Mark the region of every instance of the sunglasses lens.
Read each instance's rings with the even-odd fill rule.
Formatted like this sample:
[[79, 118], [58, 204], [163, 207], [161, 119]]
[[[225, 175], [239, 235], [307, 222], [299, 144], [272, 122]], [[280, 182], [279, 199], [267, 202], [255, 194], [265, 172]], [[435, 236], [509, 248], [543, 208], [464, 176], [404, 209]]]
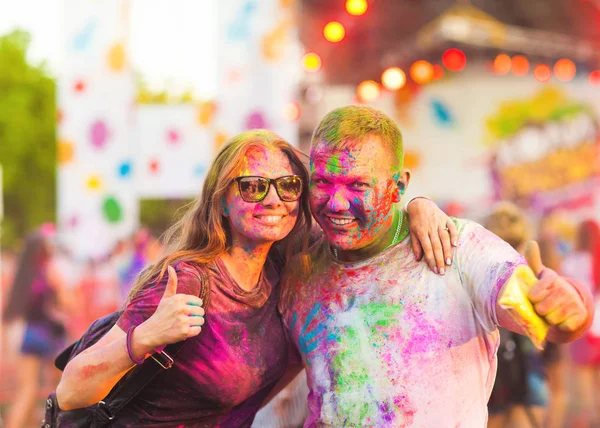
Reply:
[[275, 184], [277, 192], [281, 200], [288, 202], [296, 201], [300, 198], [302, 191], [302, 181], [300, 177], [294, 176], [288, 177], [282, 177], [276, 180]]
[[268, 182], [264, 179], [256, 177], [247, 177], [249, 178], [244, 178], [239, 181], [239, 189], [242, 197], [245, 201], [250, 202], [258, 202], [264, 198], [268, 190]]

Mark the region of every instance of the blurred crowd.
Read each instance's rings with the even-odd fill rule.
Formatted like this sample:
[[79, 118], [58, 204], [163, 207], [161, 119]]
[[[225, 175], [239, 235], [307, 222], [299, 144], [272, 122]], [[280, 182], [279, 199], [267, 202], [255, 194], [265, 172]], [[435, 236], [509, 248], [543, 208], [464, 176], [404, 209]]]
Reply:
[[[2, 350], [0, 364], [0, 402], [5, 428], [35, 426], [39, 422], [45, 397], [56, 385], [61, 373], [53, 367], [53, 358], [64, 346], [78, 339], [92, 321], [118, 309], [125, 303], [134, 279], [145, 266], [158, 260], [163, 251], [159, 242], [146, 228], [140, 229], [128, 239], [118, 242], [110, 253], [100, 259], [76, 261], [60, 241], [53, 225], [45, 224], [24, 238], [20, 253], [2, 252]], [[501, 331], [501, 344], [498, 353], [498, 374], [489, 404], [489, 427], [581, 427], [600, 426], [600, 320], [597, 315], [595, 324], [584, 337], [568, 345], [547, 344], [543, 352], [537, 351], [527, 338], [507, 331]], [[600, 228], [597, 222], [590, 220], [575, 222], [565, 214], [553, 213], [535, 221], [529, 218], [514, 204], [503, 202], [496, 205], [482, 221], [485, 226], [521, 252], [527, 239], [535, 239], [539, 242], [544, 264], [553, 270], [587, 284], [597, 296], [600, 291]], [[306, 414], [306, 378], [302, 372], [269, 406], [258, 414], [254, 426], [267, 427], [300, 427]]]
[[21, 251], [17, 253], [2, 251], [2, 334], [2, 355], [0, 359], [0, 406], [6, 427], [26, 427], [29, 420], [40, 422], [41, 410], [31, 412], [39, 402], [43, 403], [48, 393], [55, 388], [60, 374], [53, 366], [53, 358], [64, 347], [80, 337], [92, 321], [117, 310], [124, 304], [135, 279], [144, 266], [157, 260], [161, 253], [159, 241], [145, 228], [141, 228], [130, 237], [117, 242], [112, 250], [100, 259], [76, 260], [62, 243], [52, 224], [44, 224], [24, 238]]
[[[576, 341], [567, 345], [546, 344], [543, 351], [537, 351], [529, 339], [500, 328], [501, 343], [498, 352], [498, 369], [495, 385], [488, 403], [489, 415], [488, 427], [581, 427], [600, 426], [600, 330], [598, 326], [598, 309], [596, 309], [596, 321], [588, 333]], [[575, 223], [564, 214], [554, 213], [537, 220], [537, 233], [532, 221], [517, 206], [503, 201], [495, 206], [484, 221], [486, 227], [522, 253], [527, 240], [534, 239], [538, 241], [543, 262], [545, 266], [589, 286], [596, 297], [600, 291], [600, 228], [597, 222], [590, 220]]]

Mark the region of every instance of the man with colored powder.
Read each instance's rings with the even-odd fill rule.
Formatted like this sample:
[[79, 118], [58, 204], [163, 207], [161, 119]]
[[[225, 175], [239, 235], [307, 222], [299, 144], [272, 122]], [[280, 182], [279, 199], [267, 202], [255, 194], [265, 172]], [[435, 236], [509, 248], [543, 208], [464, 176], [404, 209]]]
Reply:
[[[363, 106], [348, 106], [334, 110], [325, 116], [315, 131], [311, 145], [310, 188], [311, 211], [326, 235], [310, 248], [310, 272], [299, 271], [300, 262], [290, 264], [282, 289], [284, 294], [279, 306], [284, 322], [302, 357], [310, 386], [309, 415], [304, 427], [326, 426], [381, 427], [484, 427], [487, 420], [487, 403], [496, 375], [496, 353], [499, 343], [498, 325], [522, 334], [521, 329], [497, 302], [501, 289], [516, 267], [527, 263], [513, 248], [476, 223], [465, 220], [455, 220], [459, 234], [453, 261], [436, 273], [416, 260], [411, 248], [407, 217], [397, 207], [410, 180], [410, 172], [402, 168], [403, 149], [401, 132], [392, 120], [379, 111]], [[540, 279], [531, 289], [529, 296], [537, 312], [551, 324], [548, 339], [555, 342], [571, 341], [582, 335], [592, 322], [592, 300], [585, 288], [562, 278], [533, 259], [529, 262]]]

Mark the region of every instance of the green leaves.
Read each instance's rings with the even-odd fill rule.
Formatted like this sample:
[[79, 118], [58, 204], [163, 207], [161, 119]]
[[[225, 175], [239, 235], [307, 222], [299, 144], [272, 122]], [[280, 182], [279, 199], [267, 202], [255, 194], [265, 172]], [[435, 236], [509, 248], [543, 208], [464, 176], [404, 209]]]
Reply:
[[30, 42], [29, 33], [17, 30], [0, 38], [0, 163], [3, 169], [3, 178], [4, 218], [2, 224], [2, 245], [15, 248], [19, 239], [32, 229], [44, 222], [55, 221], [56, 191], [55, 179], [56, 173], [56, 86], [53, 78], [43, 64], [33, 65], [27, 61], [27, 52]]

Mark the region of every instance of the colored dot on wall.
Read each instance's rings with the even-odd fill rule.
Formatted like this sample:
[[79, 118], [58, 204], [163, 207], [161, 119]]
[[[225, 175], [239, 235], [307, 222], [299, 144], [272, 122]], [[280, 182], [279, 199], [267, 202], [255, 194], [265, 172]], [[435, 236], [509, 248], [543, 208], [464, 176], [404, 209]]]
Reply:
[[101, 178], [97, 175], [90, 175], [87, 180], [86, 185], [89, 190], [94, 190], [92, 191], [98, 190], [102, 187], [102, 183]]
[[131, 173], [132, 167], [130, 162], [128, 161], [124, 161], [119, 165], [118, 170], [119, 176], [123, 178], [129, 177]]
[[174, 129], [168, 129], [166, 133], [166, 138], [168, 143], [172, 144], [176, 144], [180, 142], [181, 138], [181, 137], [178, 131]]
[[268, 128], [265, 118], [261, 112], [251, 112], [247, 117], [245, 123], [245, 128], [248, 129]]
[[214, 149], [217, 150], [227, 141], [228, 137], [226, 133], [222, 132], [216, 132], [214, 136]]
[[198, 164], [194, 169], [194, 174], [197, 176], [203, 176], [206, 172], [207, 169], [205, 165], [201, 164]]
[[410, 169], [416, 169], [420, 166], [421, 162], [421, 154], [417, 152], [411, 151], [406, 151], [404, 154], [404, 167]]
[[101, 120], [97, 120], [90, 125], [89, 132], [89, 136], [92, 146], [99, 149], [104, 147], [109, 137], [109, 131], [107, 126], [105, 122]]
[[209, 125], [213, 120], [216, 110], [216, 104], [213, 102], [202, 102], [197, 108], [196, 118], [199, 123], [204, 126]]
[[109, 196], [104, 199], [102, 207], [103, 211], [105, 217], [109, 223], [115, 223], [119, 222], [122, 218], [122, 210], [121, 206], [115, 197]]
[[73, 215], [69, 217], [68, 222], [67, 220], [68, 227], [73, 228], [77, 227], [79, 223], [79, 217], [75, 214], [73, 214]]
[[116, 43], [110, 48], [108, 52], [108, 56], [107, 60], [109, 68], [114, 71], [121, 71], [125, 66], [125, 49], [122, 43]]
[[149, 169], [152, 174], [155, 174], [159, 172], [160, 166], [160, 165], [158, 161], [159, 160], [153, 159], [149, 161]]
[[73, 87], [74, 91], [78, 93], [79, 93], [83, 92], [86, 88], [86, 85], [84, 81], [82, 80], [78, 80], [74, 83]]
[[57, 161], [59, 165], [62, 165], [72, 161], [74, 153], [74, 147], [73, 143], [67, 140], [59, 140], [57, 144]]

